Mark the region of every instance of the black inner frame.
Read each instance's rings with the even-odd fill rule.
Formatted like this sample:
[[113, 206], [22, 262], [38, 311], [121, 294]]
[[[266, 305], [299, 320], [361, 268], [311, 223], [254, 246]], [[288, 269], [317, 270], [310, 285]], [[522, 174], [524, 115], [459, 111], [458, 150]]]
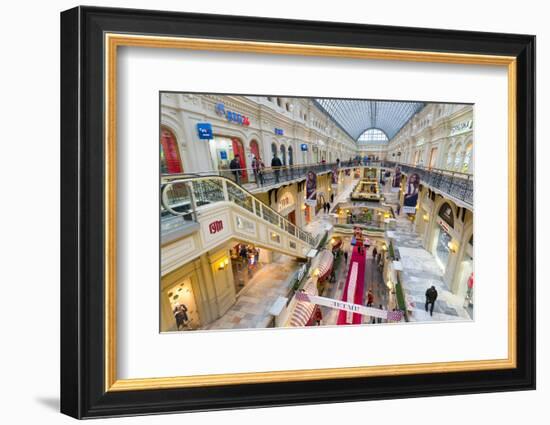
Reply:
[[[305, 404], [535, 389], [535, 36], [305, 21], [123, 9], [77, 7], [61, 14], [61, 294], [61, 412], [81, 418], [284, 405]], [[160, 390], [104, 392], [104, 205], [104, 36], [106, 32], [312, 44], [409, 50], [515, 56], [517, 63], [517, 368], [504, 370], [423, 374], [414, 375], [253, 384]]]

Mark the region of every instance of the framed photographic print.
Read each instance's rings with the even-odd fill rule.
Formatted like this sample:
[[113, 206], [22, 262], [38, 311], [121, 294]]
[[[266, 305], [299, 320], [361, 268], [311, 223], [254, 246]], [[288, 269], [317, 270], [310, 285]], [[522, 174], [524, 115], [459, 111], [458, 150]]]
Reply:
[[81, 418], [535, 389], [535, 36], [120, 9], [78, 7], [61, 13], [62, 163], [61, 412]]

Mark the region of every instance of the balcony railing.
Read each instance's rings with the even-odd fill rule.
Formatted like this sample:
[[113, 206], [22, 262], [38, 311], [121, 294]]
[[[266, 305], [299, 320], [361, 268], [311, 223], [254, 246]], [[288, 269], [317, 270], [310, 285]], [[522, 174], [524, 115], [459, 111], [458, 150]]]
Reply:
[[445, 193], [471, 206], [473, 205], [473, 175], [459, 172], [433, 168], [427, 168], [420, 166], [414, 166], [385, 160], [382, 164], [383, 167], [394, 168], [398, 165], [405, 174], [417, 173], [420, 177], [421, 183]]
[[[171, 181], [194, 176], [218, 176], [227, 178], [243, 186], [249, 190], [255, 190], [259, 188], [271, 186], [295, 180], [305, 179], [307, 175], [310, 171], [316, 174], [332, 171], [338, 165], [335, 163], [321, 163], [317, 164], [297, 165], [288, 165], [277, 167], [270, 167], [230, 169], [212, 170], [189, 174], [171, 174], [162, 176], [164, 181]], [[347, 165], [347, 161], [342, 163], [341, 166]]]
[[191, 177], [176, 179], [163, 179], [161, 186], [161, 232], [173, 230], [176, 220], [182, 226], [190, 222], [198, 222], [197, 212], [203, 206], [223, 202], [231, 202], [245, 209], [289, 234], [312, 246], [316, 245], [316, 237], [296, 226], [267, 205], [260, 201], [248, 191], [231, 180], [221, 176], [210, 176], [206, 177]]

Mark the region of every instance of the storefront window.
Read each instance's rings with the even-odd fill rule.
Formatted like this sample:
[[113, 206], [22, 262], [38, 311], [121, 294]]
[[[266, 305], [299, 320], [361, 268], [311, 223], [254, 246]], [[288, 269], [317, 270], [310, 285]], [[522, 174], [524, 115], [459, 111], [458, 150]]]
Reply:
[[188, 278], [169, 288], [165, 293], [169, 300], [172, 312], [176, 321], [177, 330], [187, 330], [196, 329], [201, 326], [200, 319], [191, 283], [191, 279]]
[[438, 231], [436, 248], [435, 253], [436, 260], [440, 267], [445, 271], [448, 262], [450, 250], [448, 246], [451, 241], [451, 237], [444, 229], [440, 227]]
[[473, 151], [472, 146], [473, 148], [472, 144], [469, 144], [466, 149], [466, 153], [465, 153], [463, 162], [462, 171], [463, 173], [467, 173], [471, 172], [470, 167], [472, 156]]
[[460, 151], [458, 152], [457, 153], [454, 161], [454, 165], [453, 169], [457, 171], [460, 171], [462, 168], [462, 163], [463, 153], [464, 152]]
[[454, 162], [454, 151], [450, 151], [447, 157], [446, 169], [451, 170]]
[[233, 144], [231, 138], [225, 137], [217, 136], [209, 142], [211, 154], [213, 162], [215, 169], [229, 169], [229, 163], [234, 157]]

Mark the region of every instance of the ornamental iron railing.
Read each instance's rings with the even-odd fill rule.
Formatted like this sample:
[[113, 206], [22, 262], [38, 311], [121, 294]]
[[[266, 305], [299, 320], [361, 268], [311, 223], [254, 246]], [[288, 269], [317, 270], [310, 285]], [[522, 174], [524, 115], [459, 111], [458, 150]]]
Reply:
[[190, 177], [179, 179], [164, 180], [161, 184], [161, 232], [173, 230], [178, 225], [183, 226], [188, 223], [198, 223], [197, 210], [206, 205], [210, 205], [221, 202], [230, 202], [243, 208], [298, 239], [312, 246], [316, 244], [317, 238], [296, 226], [263, 202], [259, 201], [254, 195], [228, 178], [219, 176], [210, 176], [206, 177]]
[[403, 173], [409, 175], [415, 172], [420, 178], [421, 184], [425, 185], [438, 190], [473, 207], [473, 175], [454, 171], [434, 168], [427, 168], [420, 166], [416, 166], [389, 161], [382, 161], [382, 167], [389, 168], [396, 168], [398, 165]]

